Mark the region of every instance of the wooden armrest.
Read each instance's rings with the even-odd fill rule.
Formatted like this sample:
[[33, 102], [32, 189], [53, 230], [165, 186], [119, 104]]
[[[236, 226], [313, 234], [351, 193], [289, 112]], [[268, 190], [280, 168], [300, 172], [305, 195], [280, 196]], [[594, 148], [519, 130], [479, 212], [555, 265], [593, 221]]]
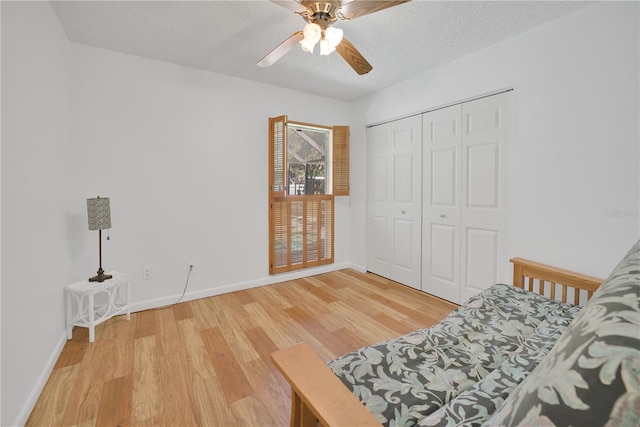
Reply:
[[305, 342], [292, 347], [275, 352], [271, 354], [271, 359], [292, 387], [292, 408], [291, 427], [316, 426], [316, 419], [320, 426], [333, 427], [346, 427], [365, 426], [380, 427], [380, 423], [376, 419]]

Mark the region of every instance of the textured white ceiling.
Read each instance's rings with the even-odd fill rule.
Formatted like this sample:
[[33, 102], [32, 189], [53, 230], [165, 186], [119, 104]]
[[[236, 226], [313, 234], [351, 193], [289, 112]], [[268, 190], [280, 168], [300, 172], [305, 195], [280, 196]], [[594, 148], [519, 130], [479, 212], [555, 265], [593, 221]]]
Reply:
[[353, 100], [553, 20], [587, 6], [591, 2], [563, 1], [439, 1], [416, 0], [346, 22], [339, 21], [335, 24], [373, 66], [373, 71], [363, 76], [358, 76], [336, 52], [328, 56], [305, 53], [298, 46], [269, 68], [259, 68], [255, 63], [291, 34], [302, 29], [305, 23], [301, 17], [278, 5], [265, 0], [210, 1], [68, 1], [52, 2], [54, 9], [71, 41], [225, 74], [344, 100]]

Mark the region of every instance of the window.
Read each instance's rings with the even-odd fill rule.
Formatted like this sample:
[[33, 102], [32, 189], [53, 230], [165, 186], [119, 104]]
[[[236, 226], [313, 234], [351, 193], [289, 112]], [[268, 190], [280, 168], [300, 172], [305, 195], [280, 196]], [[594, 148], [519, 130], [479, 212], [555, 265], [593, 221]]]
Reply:
[[269, 227], [270, 274], [278, 273], [332, 263], [334, 259], [334, 195], [349, 195], [348, 145], [349, 129], [346, 125], [329, 127], [287, 121], [286, 115], [269, 119], [269, 172]]
[[330, 155], [332, 130], [327, 128], [319, 128], [306, 125], [288, 125], [287, 130], [287, 141], [288, 191], [288, 195], [313, 195], [326, 194], [325, 190], [331, 188], [331, 183], [327, 182], [327, 159]]

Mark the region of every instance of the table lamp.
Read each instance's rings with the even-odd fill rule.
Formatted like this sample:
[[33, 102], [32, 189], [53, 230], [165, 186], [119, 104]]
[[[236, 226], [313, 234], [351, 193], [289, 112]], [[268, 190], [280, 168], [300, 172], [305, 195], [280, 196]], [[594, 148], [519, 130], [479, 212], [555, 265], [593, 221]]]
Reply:
[[89, 282], [103, 282], [104, 280], [111, 279], [112, 275], [104, 274], [104, 271], [102, 267], [102, 238], [101, 234], [102, 230], [111, 228], [110, 205], [109, 198], [102, 198], [98, 196], [97, 198], [93, 198], [87, 199], [87, 204], [88, 222], [89, 230], [99, 230], [99, 268], [96, 276], [89, 278]]

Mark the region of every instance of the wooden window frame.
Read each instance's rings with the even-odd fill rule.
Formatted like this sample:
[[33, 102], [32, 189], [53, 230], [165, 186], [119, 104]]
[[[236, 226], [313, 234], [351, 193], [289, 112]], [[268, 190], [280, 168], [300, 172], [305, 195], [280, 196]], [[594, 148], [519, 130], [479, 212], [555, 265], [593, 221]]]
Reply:
[[[269, 275], [334, 263], [334, 220], [335, 216], [334, 205], [334, 196], [349, 196], [349, 126], [335, 126], [331, 127], [295, 122], [288, 122], [287, 115], [269, 118]], [[331, 160], [332, 172], [332, 183], [331, 194], [317, 195], [288, 195], [287, 128], [292, 125], [332, 130]]]

